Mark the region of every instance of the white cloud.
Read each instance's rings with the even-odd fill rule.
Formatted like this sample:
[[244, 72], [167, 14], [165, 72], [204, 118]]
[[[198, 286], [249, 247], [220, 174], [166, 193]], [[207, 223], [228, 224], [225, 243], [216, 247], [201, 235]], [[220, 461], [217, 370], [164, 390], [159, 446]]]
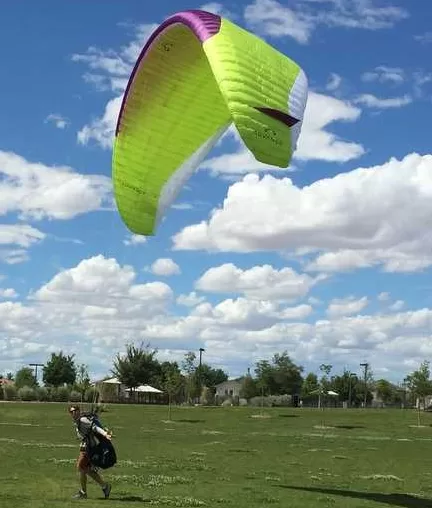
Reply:
[[334, 91], [338, 89], [342, 81], [342, 79], [340, 75], [336, 73], [331, 73], [329, 79], [329, 80], [326, 85], [326, 89], [329, 91]]
[[149, 318], [165, 312], [166, 306], [173, 298], [172, 290], [167, 284], [160, 282], [154, 282], [142, 284], [133, 284], [137, 274], [131, 266], [120, 266], [115, 259], [100, 255], [81, 261], [77, 266], [60, 272], [31, 296], [32, 300], [45, 304], [50, 303], [56, 305], [59, 313], [71, 314], [74, 320], [80, 317], [92, 319], [98, 317], [105, 319], [109, 316], [115, 317], [117, 322], [112, 323], [114, 327], [119, 325], [124, 326], [124, 319], [136, 320]]
[[389, 5], [384, 7], [376, 6], [374, 0], [300, 0], [290, 8], [286, 7], [275, 0], [256, 0], [246, 7], [244, 14], [245, 20], [248, 25], [262, 34], [274, 37], [291, 37], [299, 43], [304, 44], [309, 42], [313, 33], [319, 26], [338, 27], [355, 29], [376, 30], [389, 28], [410, 16], [404, 8]]
[[27, 250], [33, 245], [43, 241], [46, 237], [45, 233], [29, 225], [23, 224], [0, 224], [0, 262], [4, 262], [8, 264], [17, 264], [29, 260]]
[[146, 243], [147, 241], [147, 237], [140, 235], [134, 234], [130, 234], [123, 242], [125, 245], [130, 246], [141, 245]]
[[[85, 357], [76, 359], [89, 364], [93, 376], [106, 374], [112, 365], [112, 357], [128, 342], [148, 341], [160, 350], [163, 358], [179, 359], [186, 350], [203, 346], [206, 350], [206, 362], [230, 369], [231, 376], [238, 374], [239, 365], [250, 364], [258, 359], [270, 357], [276, 351], [288, 350], [296, 362], [318, 364], [323, 361], [323, 352], [331, 357], [336, 370], [341, 370], [345, 365], [356, 367], [358, 358], [371, 360], [374, 370], [386, 368], [394, 376], [403, 376], [409, 366], [432, 354], [432, 309], [422, 309], [397, 312], [400, 302], [386, 313], [374, 315], [355, 315], [364, 303], [364, 299], [346, 301], [346, 307], [334, 305], [328, 319], [311, 320], [312, 307], [306, 304], [289, 307], [283, 302], [275, 300], [282, 294], [277, 288], [283, 286], [281, 271], [267, 272], [272, 276], [256, 277], [253, 270], [239, 271], [235, 289], [242, 293], [241, 297], [224, 299], [213, 304], [199, 302], [196, 293], [189, 295], [196, 298], [189, 315], [181, 316], [168, 314], [174, 295], [169, 286], [160, 282], [137, 284], [135, 271], [129, 266], [122, 266], [114, 259], [95, 256], [57, 274], [48, 282], [31, 295], [26, 304], [10, 301], [0, 302], [0, 369], [8, 365], [46, 359], [50, 352], [62, 349], [67, 353], [85, 352]], [[270, 284], [268, 296], [263, 290], [265, 282]]]
[[266, 35], [277, 37], [290, 36], [299, 43], [303, 44], [308, 42], [313, 28], [313, 22], [307, 16], [303, 16], [301, 12], [297, 13], [292, 9], [284, 6], [274, 0], [254, 0], [256, 1], [245, 7], [244, 16], [246, 23], [259, 32]]
[[40, 220], [46, 218], [65, 220], [73, 218], [80, 214], [98, 210], [107, 202], [111, 191], [111, 182], [108, 177], [101, 175], [86, 175], [78, 173], [66, 166], [48, 166], [41, 163], [30, 162], [20, 156], [13, 153], [0, 151], [0, 195], [0, 216], [13, 212], [18, 213], [21, 219], [29, 219]]
[[47, 123], [51, 122], [59, 129], [65, 129], [69, 124], [70, 123], [68, 119], [59, 114], [55, 113], [48, 115], [46, 119], [45, 118], [45, 123]]
[[215, 2], [210, 2], [204, 4], [200, 6], [200, 9], [205, 11], [210, 12], [225, 18], [230, 19], [235, 19], [236, 17], [231, 11], [225, 8], [221, 3]]
[[380, 294], [379, 292], [378, 299], [381, 303], [382, 302], [388, 301], [390, 297], [390, 293], [386, 292], [381, 292]]
[[353, 101], [359, 104], [362, 104], [370, 108], [383, 109], [393, 108], [397, 108], [408, 105], [412, 103], [412, 99], [409, 95], [405, 94], [404, 96], [388, 98], [379, 98], [371, 94], [362, 94]]
[[329, 162], [346, 162], [359, 157], [365, 153], [365, 151], [361, 144], [342, 140], [337, 136], [326, 130], [330, 124], [336, 122], [353, 122], [359, 119], [361, 110], [348, 102], [332, 97], [321, 94], [310, 92], [304, 116], [304, 121], [301, 134], [299, 138], [297, 149], [294, 156], [297, 159], [305, 161], [310, 160], [321, 160]]
[[381, 65], [376, 67], [373, 71], [369, 71], [362, 74], [362, 80], [366, 82], [371, 82], [376, 81], [381, 83], [390, 82], [395, 84], [399, 84], [403, 83], [406, 79], [405, 71], [401, 68], [397, 67], [390, 67]]
[[399, 311], [405, 306], [405, 302], [402, 300], [397, 300], [397, 301], [390, 305], [389, 309], [392, 311]]
[[0, 298], [7, 299], [11, 299], [16, 298], [19, 296], [15, 289], [11, 288], [0, 288]]
[[79, 144], [87, 145], [92, 139], [104, 149], [110, 149], [112, 146], [117, 118], [120, 110], [122, 99], [121, 95], [110, 100], [105, 107], [105, 111], [102, 117], [94, 119], [90, 124], [86, 125], [78, 132], [77, 137]]
[[163, 276], [169, 276], [176, 275], [181, 273], [180, 267], [170, 258], [158, 258], [151, 266], [151, 272], [156, 275]]
[[248, 252], [268, 250], [279, 250], [303, 252], [320, 252], [320, 256], [308, 266], [308, 270], [328, 271], [381, 264], [388, 271], [414, 271], [432, 265], [432, 237], [430, 233], [430, 217], [432, 213], [432, 155], [421, 155], [413, 153], [400, 160], [393, 158], [382, 165], [368, 168], [360, 168], [315, 182], [302, 188], [295, 186], [290, 178], [278, 179], [268, 175], [260, 179], [257, 175], [248, 175], [242, 181], [231, 185], [222, 207], [213, 211], [209, 220], [186, 227], [173, 237], [174, 249]]
[[429, 31], [422, 34], [416, 35], [414, 37], [415, 40], [423, 44], [427, 44], [432, 43], [432, 31]]
[[305, 319], [312, 311], [312, 306], [303, 304], [296, 307], [286, 308], [281, 308], [280, 304], [271, 301], [261, 300], [250, 300], [243, 297], [235, 299], [226, 299], [214, 306], [209, 303], [203, 303], [194, 308], [190, 316], [198, 317], [205, 323], [210, 326], [217, 324], [218, 327], [223, 326], [228, 326], [236, 328], [255, 330], [264, 329], [279, 321], [286, 320]]
[[246, 270], [240, 268], [231, 263], [226, 263], [209, 269], [196, 281], [195, 287], [201, 291], [220, 293], [240, 293], [251, 299], [280, 300], [292, 300], [306, 296], [310, 290], [321, 278], [313, 278], [306, 274], [298, 274], [292, 268], [288, 267], [278, 270], [269, 265], [255, 266]]
[[194, 307], [201, 303], [202, 303], [206, 300], [205, 296], [201, 295], [199, 295], [194, 291], [193, 291], [188, 294], [183, 294], [179, 295], [176, 301], [179, 305], [182, 305], [188, 307]]
[[330, 303], [326, 311], [328, 316], [335, 318], [359, 313], [367, 306], [369, 302], [367, 297], [364, 297], [357, 299], [353, 296], [342, 299], [333, 299]]

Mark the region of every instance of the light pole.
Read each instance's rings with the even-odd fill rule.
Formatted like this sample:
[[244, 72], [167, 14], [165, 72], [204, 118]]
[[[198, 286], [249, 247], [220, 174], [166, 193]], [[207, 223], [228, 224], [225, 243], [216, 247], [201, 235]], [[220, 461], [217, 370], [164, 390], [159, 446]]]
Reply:
[[348, 403], [348, 407], [350, 408], [352, 404], [352, 379], [355, 375], [354, 373], [350, 372], [349, 375], [349, 390]]
[[202, 353], [205, 352], [205, 349], [201, 347], [200, 349], [199, 347], [199, 403], [201, 399], [202, 389], [202, 374], [201, 370], [202, 364]]
[[364, 408], [366, 408], [367, 402], [367, 374], [369, 366], [370, 365], [366, 362], [362, 363], [359, 365], [364, 368]]
[[34, 367], [35, 367], [35, 384], [37, 384], [37, 381], [38, 367], [43, 367], [44, 365], [45, 364], [35, 363], [30, 363], [29, 366]]

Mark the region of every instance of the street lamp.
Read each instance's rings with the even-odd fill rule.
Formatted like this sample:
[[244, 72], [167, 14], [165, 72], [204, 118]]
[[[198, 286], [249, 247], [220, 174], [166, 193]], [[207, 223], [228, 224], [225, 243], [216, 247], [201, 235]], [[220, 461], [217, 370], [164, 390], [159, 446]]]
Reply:
[[348, 407], [351, 407], [352, 403], [352, 378], [357, 375], [356, 374], [351, 372], [349, 374], [349, 390], [348, 403]]
[[369, 366], [370, 365], [366, 362], [362, 363], [360, 363], [360, 366], [364, 368], [364, 408], [366, 408], [367, 402], [367, 374]]
[[202, 369], [201, 371], [202, 363], [202, 353], [205, 352], [205, 349], [201, 347], [200, 349], [199, 347], [199, 391], [199, 403], [201, 399], [202, 389]]

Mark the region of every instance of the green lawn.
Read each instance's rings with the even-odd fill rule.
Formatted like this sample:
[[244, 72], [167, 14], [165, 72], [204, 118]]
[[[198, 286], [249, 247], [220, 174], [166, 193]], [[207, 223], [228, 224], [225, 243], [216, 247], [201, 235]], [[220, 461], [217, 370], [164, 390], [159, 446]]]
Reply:
[[78, 486], [75, 466], [78, 444], [65, 404], [15, 403], [0, 403], [1, 479], [0, 506], [7, 508], [63, 508], [86, 502], [97, 507], [107, 503], [113, 508], [144, 505], [169, 506], [230, 506], [237, 508], [276, 506], [295, 508], [336, 507], [432, 507], [432, 451], [432, 414], [422, 414], [424, 427], [417, 427], [416, 412], [396, 410], [349, 410], [269, 409], [264, 411], [268, 418], [255, 418], [260, 410], [248, 408], [195, 408], [173, 409], [173, 421], [168, 423], [166, 407], [112, 405], [101, 416], [103, 422], [114, 429], [119, 463], [104, 474], [113, 484], [111, 500], [102, 500], [100, 488], [89, 479], [88, 500], [78, 501], [70, 499]]

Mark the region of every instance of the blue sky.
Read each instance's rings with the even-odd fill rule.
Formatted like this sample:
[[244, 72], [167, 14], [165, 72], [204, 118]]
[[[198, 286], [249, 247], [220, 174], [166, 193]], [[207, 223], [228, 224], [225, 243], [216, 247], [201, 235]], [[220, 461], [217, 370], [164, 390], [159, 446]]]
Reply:
[[[236, 377], [257, 361], [287, 349], [297, 363], [316, 373], [321, 362], [333, 363], [335, 373], [346, 367], [358, 372], [360, 361], [369, 360], [375, 375], [398, 382], [432, 354], [432, 236], [429, 229], [432, 212], [432, 160], [429, 131], [432, 91], [430, 7], [429, 2], [320, 0], [238, 2], [188, 3], [161, 0], [155, 4], [133, 1], [112, 3], [45, 1], [42, 8], [27, 0], [24, 20], [21, 7], [10, 4], [0, 18], [0, 53], [2, 59], [0, 145], [0, 373], [37, 361], [43, 362], [51, 351], [62, 349], [88, 365], [93, 378], [108, 373], [114, 355], [130, 341], [148, 341], [160, 350], [161, 358], [179, 360], [188, 349], [206, 348], [205, 360]], [[140, 49], [153, 29], [169, 15], [186, 8], [203, 8], [223, 15], [261, 37], [300, 64], [308, 76], [310, 90], [301, 137], [290, 169], [270, 173], [252, 158], [235, 136], [227, 135], [195, 173], [167, 213], [154, 238], [131, 237], [113, 205], [111, 187], [111, 151], [113, 130], [125, 84]], [[251, 208], [251, 195], [259, 203]]]

